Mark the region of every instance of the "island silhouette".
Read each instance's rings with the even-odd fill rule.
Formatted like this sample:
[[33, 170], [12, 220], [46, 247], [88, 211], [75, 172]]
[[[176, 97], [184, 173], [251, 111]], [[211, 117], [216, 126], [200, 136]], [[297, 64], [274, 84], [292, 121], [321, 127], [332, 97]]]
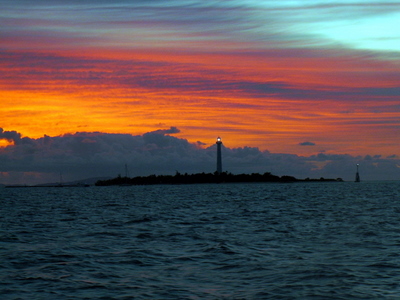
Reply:
[[96, 186], [105, 186], [118, 185], [122, 186], [127, 185], [144, 185], [167, 184], [195, 184], [218, 183], [253, 183], [274, 182], [278, 183], [303, 182], [342, 182], [342, 178], [332, 179], [326, 179], [322, 177], [318, 179], [312, 179], [308, 178], [304, 179], [298, 179], [292, 176], [285, 175], [281, 176], [274, 175], [269, 172], [262, 174], [257, 173], [247, 174], [235, 174], [224, 172], [218, 173], [217, 171], [214, 173], [208, 173], [182, 174], [178, 172], [174, 175], [159, 175], [139, 176], [131, 178], [119, 176], [115, 178], [104, 180], [100, 180], [95, 183]]
[[119, 185], [123, 186], [128, 185], [140, 185], [163, 184], [189, 184], [212, 183], [249, 183], [272, 182], [286, 182], [313, 181], [344, 181], [340, 178], [334, 179], [325, 179], [321, 177], [320, 179], [313, 179], [307, 178], [303, 180], [295, 178], [296, 177], [286, 175], [281, 177], [267, 172], [263, 174], [256, 173], [248, 174], [242, 174], [234, 175], [234, 174], [222, 171], [222, 145], [223, 145], [221, 137], [218, 137], [216, 141], [217, 151], [216, 171], [214, 173], [210, 173], [182, 174], [177, 171], [175, 175], [159, 175], [141, 176], [130, 178], [128, 176], [127, 166], [125, 163], [125, 177], [121, 177], [121, 175], [115, 178], [106, 180], [100, 180], [95, 183], [96, 186], [102, 186]]

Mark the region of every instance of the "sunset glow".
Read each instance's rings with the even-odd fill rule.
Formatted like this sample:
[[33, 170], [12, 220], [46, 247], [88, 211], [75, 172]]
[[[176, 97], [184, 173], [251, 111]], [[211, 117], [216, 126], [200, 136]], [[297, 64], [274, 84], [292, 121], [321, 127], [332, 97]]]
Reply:
[[[215, 144], [215, 137], [220, 135], [228, 147], [249, 146], [272, 152], [311, 155], [322, 153], [361, 155], [399, 155], [398, 140], [400, 133], [400, 29], [396, 26], [400, 9], [399, 1], [332, 1], [329, 5], [322, 1], [299, 2], [295, 1], [158, 1], [133, 4], [129, 1], [87, 1], [83, 4], [67, 1], [9, 1], [0, 1], [2, 5], [0, 36], [0, 101], [1, 129], [18, 132], [27, 137], [59, 136], [77, 132], [97, 132], [139, 135], [160, 129], [175, 127], [179, 129], [175, 136], [207, 147]], [[6, 145], [3, 138], [0, 147]]]

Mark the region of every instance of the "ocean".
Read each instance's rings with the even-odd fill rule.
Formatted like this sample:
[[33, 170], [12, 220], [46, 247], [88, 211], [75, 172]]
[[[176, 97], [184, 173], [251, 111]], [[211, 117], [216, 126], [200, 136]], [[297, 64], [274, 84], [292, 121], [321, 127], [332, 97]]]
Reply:
[[0, 299], [256, 299], [400, 299], [400, 182], [311, 182], [289, 183], [170, 185], [48, 188], [0, 188]]

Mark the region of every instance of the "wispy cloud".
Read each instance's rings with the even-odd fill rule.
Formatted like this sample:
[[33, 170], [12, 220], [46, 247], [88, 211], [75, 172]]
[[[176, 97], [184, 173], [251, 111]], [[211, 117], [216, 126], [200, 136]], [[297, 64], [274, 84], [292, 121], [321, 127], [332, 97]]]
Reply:
[[[16, 130], [36, 139], [45, 134], [55, 136], [80, 130], [138, 134], [155, 131], [159, 123], [180, 128], [179, 137], [211, 144], [210, 136], [222, 134], [232, 141], [233, 148], [251, 145], [277, 152], [287, 152], [310, 156], [322, 148], [328, 153], [368, 154], [372, 152], [390, 155], [397, 152], [398, 122], [400, 108], [397, 104], [400, 91], [398, 13], [400, 5], [397, 1], [307, 1], [128, 1], [122, 0], [54, 1], [0, 0], [1, 43], [0, 62], [0, 87], [2, 126], [8, 130]], [[314, 140], [319, 147], [299, 147], [299, 141]]]
[[[216, 42], [222, 46], [224, 42], [244, 48], [248, 45], [269, 48], [278, 46], [282, 48], [297, 46], [304, 47], [322, 46], [337, 43], [344, 43], [351, 47], [357, 47], [357, 39], [349, 40], [352, 33], [361, 34], [359, 22], [363, 22], [363, 27], [373, 26], [376, 20], [380, 20], [381, 30], [389, 29], [393, 32], [394, 28], [390, 26], [391, 16], [395, 17], [400, 4], [396, 1], [388, 1], [380, 3], [362, 1], [336, 1], [328, 3], [319, 1], [296, 2], [282, 1], [154, 1], [145, 3], [140, 1], [85, 1], [85, 3], [69, 1], [53, 1], [51, 5], [46, 1], [13, 1], [12, 5], [6, 1], [1, 1], [3, 9], [3, 32], [12, 32], [17, 37], [28, 37], [28, 33], [48, 39], [49, 43], [41, 43], [46, 46], [57, 40], [57, 35], [62, 35], [67, 43], [58, 44], [65, 46], [72, 42], [72, 38], [88, 38], [80, 41], [82, 46], [109, 42], [126, 47], [177, 47], [188, 46], [195, 41], [196, 47], [204, 49]], [[376, 33], [369, 31], [358, 38], [360, 47], [373, 49], [381, 47], [377, 36], [387, 37], [385, 32]], [[393, 43], [398, 43], [398, 35], [392, 34]]]

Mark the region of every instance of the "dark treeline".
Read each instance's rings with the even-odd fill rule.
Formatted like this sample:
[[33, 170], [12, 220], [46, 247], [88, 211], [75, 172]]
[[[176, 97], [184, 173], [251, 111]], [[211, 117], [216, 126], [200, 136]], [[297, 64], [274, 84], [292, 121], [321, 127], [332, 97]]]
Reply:
[[267, 172], [263, 174], [256, 173], [248, 174], [241, 174], [235, 175], [231, 173], [224, 172], [220, 174], [212, 173], [182, 174], [178, 172], [174, 175], [152, 175], [143, 177], [141, 176], [132, 178], [119, 176], [115, 178], [107, 180], [100, 180], [96, 182], [96, 186], [125, 185], [141, 185], [164, 184], [189, 184], [212, 183], [242, 183], [255, 182], [253, 183], [262, 182], [288, 182], [321, 181], [342, 181], [342, 179], [326, 179], [322, 178], [318, 179], [309, 179], [301, 180], [291, 176], [282, 176], [280, 177]]

